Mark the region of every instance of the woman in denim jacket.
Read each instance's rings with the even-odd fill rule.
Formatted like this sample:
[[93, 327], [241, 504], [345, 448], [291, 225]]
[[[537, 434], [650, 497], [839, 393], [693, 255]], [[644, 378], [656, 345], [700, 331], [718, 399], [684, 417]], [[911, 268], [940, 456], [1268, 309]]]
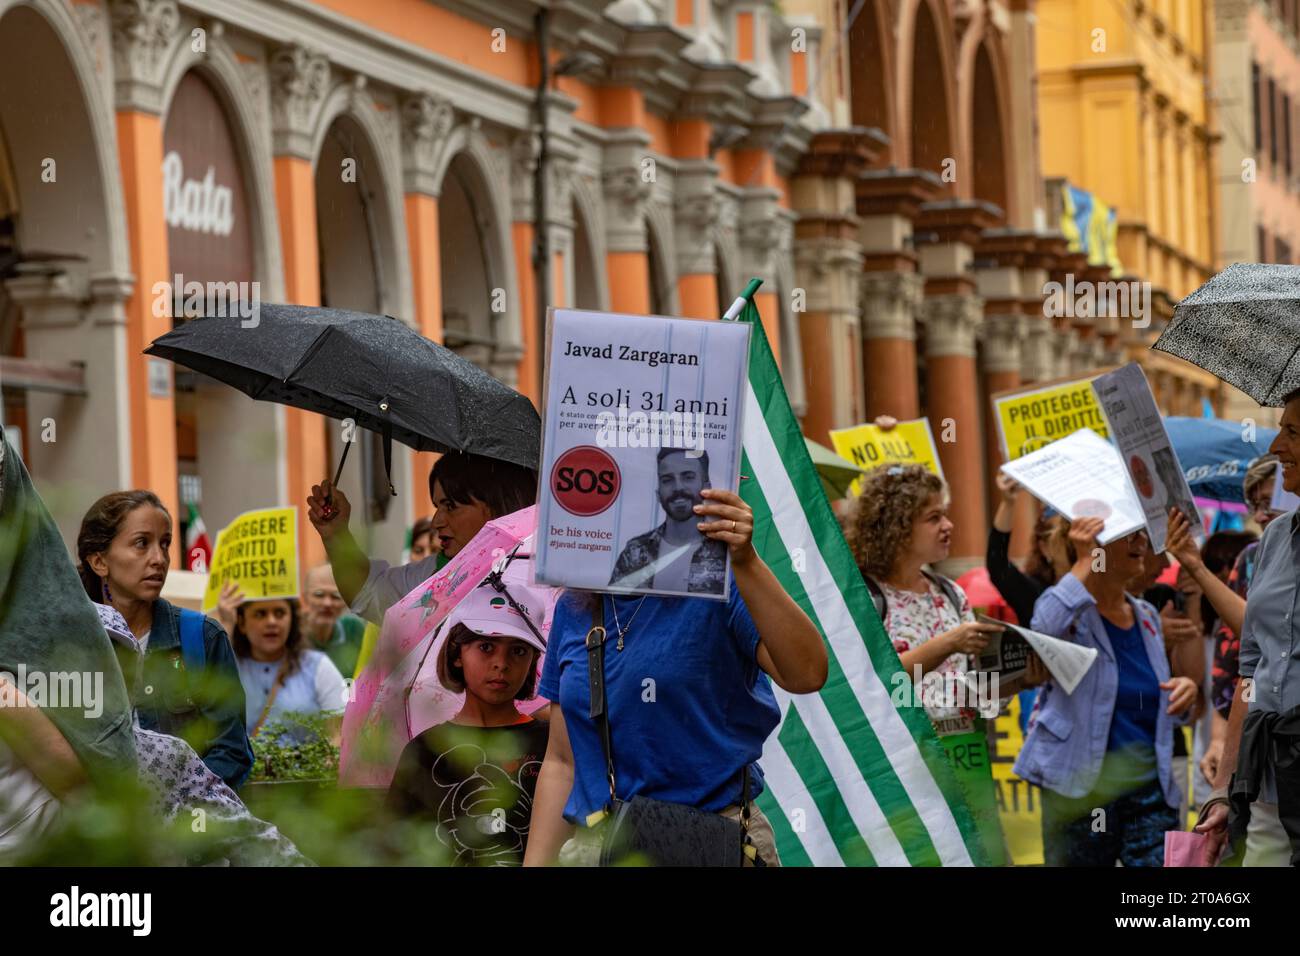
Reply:
[[1172, 768], [1172, 727], [1185, 721], [1198, 693], [1194, 680], [1171, 676], [1158, 614], [1152, 606], [1125, 593], [1126, 584], [1141, 573], [1149, 542], [1143, 530], [1099, 547], [1096, 540], [1105, 523], [1099, 518], [1076, 518], [1069, 527], [1068, 542], [1075, 556], [1071, 571], [1041, 596], [1035, 607], [1031, 629], [1098, 650], [1097, 658], [1071, 694], [1049, 680], [1040, 693], [1027, 738], [1013, 769], [1016, 775], [1042, 788], [1042, 825], [1045, 862], [1049, 865], [1092, 866], [1162, 866], [1165, 831], [1181, 829], [1177, 808], [1182, 795]]
[[84, 516], [77, 541], [78, 571], [87, 594], [93, 602], [113, 607], [122, 615], [144, 652], [143, 695], [137, 709], [142, 728], [182, 738], [201, 756], [206, 766], [232, 789], [238, 788], [251, 771], [253, 756], [245, 726], [245, 698], [231, 645], [222, 626], [210, 618], [202, 619], [203, 667], [195, 674], [187, 666], [182, 648], [181, 609], [160, 597], [168, 573], [173, 520], [157, 496], [146, 490], [113, 492], [97, 500]]

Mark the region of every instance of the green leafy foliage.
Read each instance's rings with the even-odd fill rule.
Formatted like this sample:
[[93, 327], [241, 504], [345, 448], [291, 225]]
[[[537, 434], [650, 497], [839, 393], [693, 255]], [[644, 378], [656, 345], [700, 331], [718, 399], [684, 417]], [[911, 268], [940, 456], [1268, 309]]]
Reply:
[[[252, 741], [255, 757], [253, 773], [238, 793], [253, 815], [276, 826], [311, 861], [324, 866], [445, 866], [452, 860], [449, 851], [438, 841], [435, 828], [427, 822], [394, 818], [384, 807], [385, 790], [340, 789], [337, 784], [339, 750], [330, 740], [331, 719], [322, 716], [294, 714], [266, 725]], [[133, 773], [123, 773], [84, 790], [64, 803], [57, 824], [16, 861], [21, 865], [56, 866], [179, 866], [217, 862], [224, 858], [216, 842], [221, 836], [218, 826], [196, 827], [194, 814], [183, 808], [169, 825], [162, 822], [152, 794]]]
[[339, 750], [330, 738], [331, 724], [338, 720], [318, 713], [287, 713], [265, 724], [251, 740], [255, 760], [248, 782], [277, 781], [316, 781], [333, 783], [338, 778]]

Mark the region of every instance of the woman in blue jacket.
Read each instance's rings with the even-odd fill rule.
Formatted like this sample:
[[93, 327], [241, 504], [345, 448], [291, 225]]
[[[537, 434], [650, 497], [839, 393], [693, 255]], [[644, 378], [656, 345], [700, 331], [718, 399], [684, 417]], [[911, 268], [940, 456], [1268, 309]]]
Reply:
[[108, 494], [93, 504], [84, 517], [77, 540], [80, 578], [91, 600], [117, 609], [144, 650], [144, 669], [138, 715], [142, 728], [184, 738], [213, 772], [234, 790], [248, 777], [253, 757], [245, 727], [245, 698], [229, 639], [219, 623], [196, 612], [183, 610], [160, 598], [170, 564], [173, 520], [157, 496], [145, 489]]
[[1143, 530], [1099, 547], [1096, 538], [1105, 524], [1099, 518], [1076, 518], [1067, 530], [1072, 569], [1036, 602], [1032, 629], [1097, 650], [1097, 657], [1071, 694], [1051, 680], [1042, 688], [1027, 738], [1013, 769], [1018, 776], [1042, 788], [1042, 826], [1045, 862], [1049, 865], [1088, 866], [1162, 866], [1165, 831], [1182, 829], [1178, 816], [1181, 792], [1173, 772], [1171, 727], [1183, 723], [1198, 694], [1194, 680], [1171, 676], [1157, 611], [1149, 604], [1126, 593], [1126, 584], [1142, 573], [1149, 542]]

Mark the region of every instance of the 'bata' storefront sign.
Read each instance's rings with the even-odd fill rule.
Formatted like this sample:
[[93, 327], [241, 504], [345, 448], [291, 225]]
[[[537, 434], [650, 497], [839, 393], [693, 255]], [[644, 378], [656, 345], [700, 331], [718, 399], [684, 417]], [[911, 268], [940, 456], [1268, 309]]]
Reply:
[[233, 189], [215, 184], [215, 167], [209, 165], [202, 180], [186, 179], [181, 155], [173, 150], [165, 156], [163, 164], [164, 208], [167, 225], [204, 233], [213, 233], [225, 237], [230, 235], [233, 225]]
[[164, 132], [164, 156], [161, 172], [171, 274], [184, 277], [185, 282], [251, 282], [253, 278], [253, 238], [243, 172], [232, 131], [223, 106], [210, 84], [198, 72], [192, 71], [182, 79], [168, 109]]

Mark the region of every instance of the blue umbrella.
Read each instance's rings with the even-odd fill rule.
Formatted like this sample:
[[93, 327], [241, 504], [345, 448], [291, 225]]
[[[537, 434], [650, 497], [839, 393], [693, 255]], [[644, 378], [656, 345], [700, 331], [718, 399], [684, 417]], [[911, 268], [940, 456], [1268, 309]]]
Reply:
[[1252, 440], [1246, 440], [1244, 424], [1230, 420], [1168, 416], [1163, 419], [1171, 441], [1192, 492], [1197, 496], [1225, 502], [1244, 503], [1242, 483], [1248, 465], [1254, 458], [1267, 453], [1268, 447], [1278, 433], [1278, 429], [1257, 427]]

